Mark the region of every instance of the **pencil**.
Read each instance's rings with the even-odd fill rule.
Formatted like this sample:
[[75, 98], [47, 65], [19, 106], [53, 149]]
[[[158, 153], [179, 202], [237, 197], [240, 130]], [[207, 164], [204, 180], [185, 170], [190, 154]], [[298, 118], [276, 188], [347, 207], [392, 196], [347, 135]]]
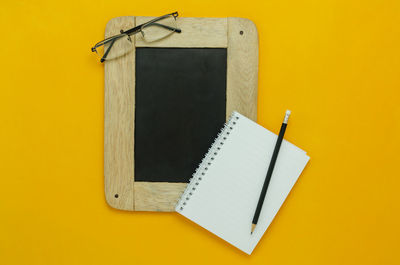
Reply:
[[256, 227], [262, 207], [267, 191], [270, 181], [274, 168], [278, 155], [283, 138], [286, 128], [289, 116], [290, 116], [290, 110], [287, 110], [285, 114], [284, 120], [281, 127], [275, 146], [270, 162], [264, 183], [261, 192], [257, 205], [255, 213], [253, 218], [251, 230], [251, 234], [252, 234]]

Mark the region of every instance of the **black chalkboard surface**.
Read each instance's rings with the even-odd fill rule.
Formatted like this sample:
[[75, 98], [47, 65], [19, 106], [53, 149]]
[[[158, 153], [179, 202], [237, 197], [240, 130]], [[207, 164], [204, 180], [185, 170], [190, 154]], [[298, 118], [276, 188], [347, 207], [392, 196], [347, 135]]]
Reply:
[[136, 48], [135, 73], [136, 77], [135, 94], [135, 113], [134, 156], [135, 181], [156, 182], [187, 182], [205, 154], [225, 122], [226, 116], [226, 94], [227, 48]]

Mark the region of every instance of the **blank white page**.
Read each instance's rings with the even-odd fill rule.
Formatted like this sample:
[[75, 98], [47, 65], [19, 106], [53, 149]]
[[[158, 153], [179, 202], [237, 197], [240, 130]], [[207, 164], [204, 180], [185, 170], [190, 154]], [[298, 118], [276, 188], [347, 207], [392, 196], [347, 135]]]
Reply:
[[309, 158], [304, 151], [284, 140], [281, 146], [262, 209], [255, 231], [251, 234], [251, 224], [276, 141], [277, 136], [273, 133], [235, 111], [216, 139], [196, 171], [176, 207], [177, 212], [213, 233], [248, 254], [251, 253], [267, 229], [307, 163]]

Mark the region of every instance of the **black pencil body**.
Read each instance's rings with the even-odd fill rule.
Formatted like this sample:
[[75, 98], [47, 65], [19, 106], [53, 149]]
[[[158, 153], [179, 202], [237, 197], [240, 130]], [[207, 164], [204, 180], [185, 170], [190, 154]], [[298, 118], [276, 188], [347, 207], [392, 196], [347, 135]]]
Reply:
[[259, 217], [267, 191], [270, 181], [274, 168], [278, 155], [283, 138], [287, 125], [286, 123], [283, 123], [280, 130], [274, 150], [271, 159], [266, 176], [265, 181], [262, 188], [259, 199], [253, 219], [252, 224], [255, 225], [257, 224]]

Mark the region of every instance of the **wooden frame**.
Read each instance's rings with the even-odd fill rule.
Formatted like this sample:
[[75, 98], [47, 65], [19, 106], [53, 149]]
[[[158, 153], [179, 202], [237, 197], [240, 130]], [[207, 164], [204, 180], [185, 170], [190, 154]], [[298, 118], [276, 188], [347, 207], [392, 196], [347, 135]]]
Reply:
[[[172, 211], [187, 183], [149, 182], [134, 182], [134, 157], [135, 67], [135, 51], [122, 57], [105, 62], [104, 141], [104, 168], [106, 201], [111, 207], [122, 210], [135, 211]], [[134, 43], [135, 47], [180, 47], [185, 48], [204, 47], [227, 48], [227, 96], [226, 109], [227, 117], [235, 110], [256, 121], [257, 117], [258, 44], [258, 35], [257, 30], [253, 22], [247, 19], [239, 18], [178, 18], [179, 27], [183, 30], [181, 34], [173, 34], [169, 37], [153, 43], [146, 43], [139, 33], [135, 35]], [[106, 37], [118, 34], [121, 29], [126, 30], [152, 19], [152, 17], [136, 17], [129, 16], [114, 18], [108, 22], [105, 33]]]

